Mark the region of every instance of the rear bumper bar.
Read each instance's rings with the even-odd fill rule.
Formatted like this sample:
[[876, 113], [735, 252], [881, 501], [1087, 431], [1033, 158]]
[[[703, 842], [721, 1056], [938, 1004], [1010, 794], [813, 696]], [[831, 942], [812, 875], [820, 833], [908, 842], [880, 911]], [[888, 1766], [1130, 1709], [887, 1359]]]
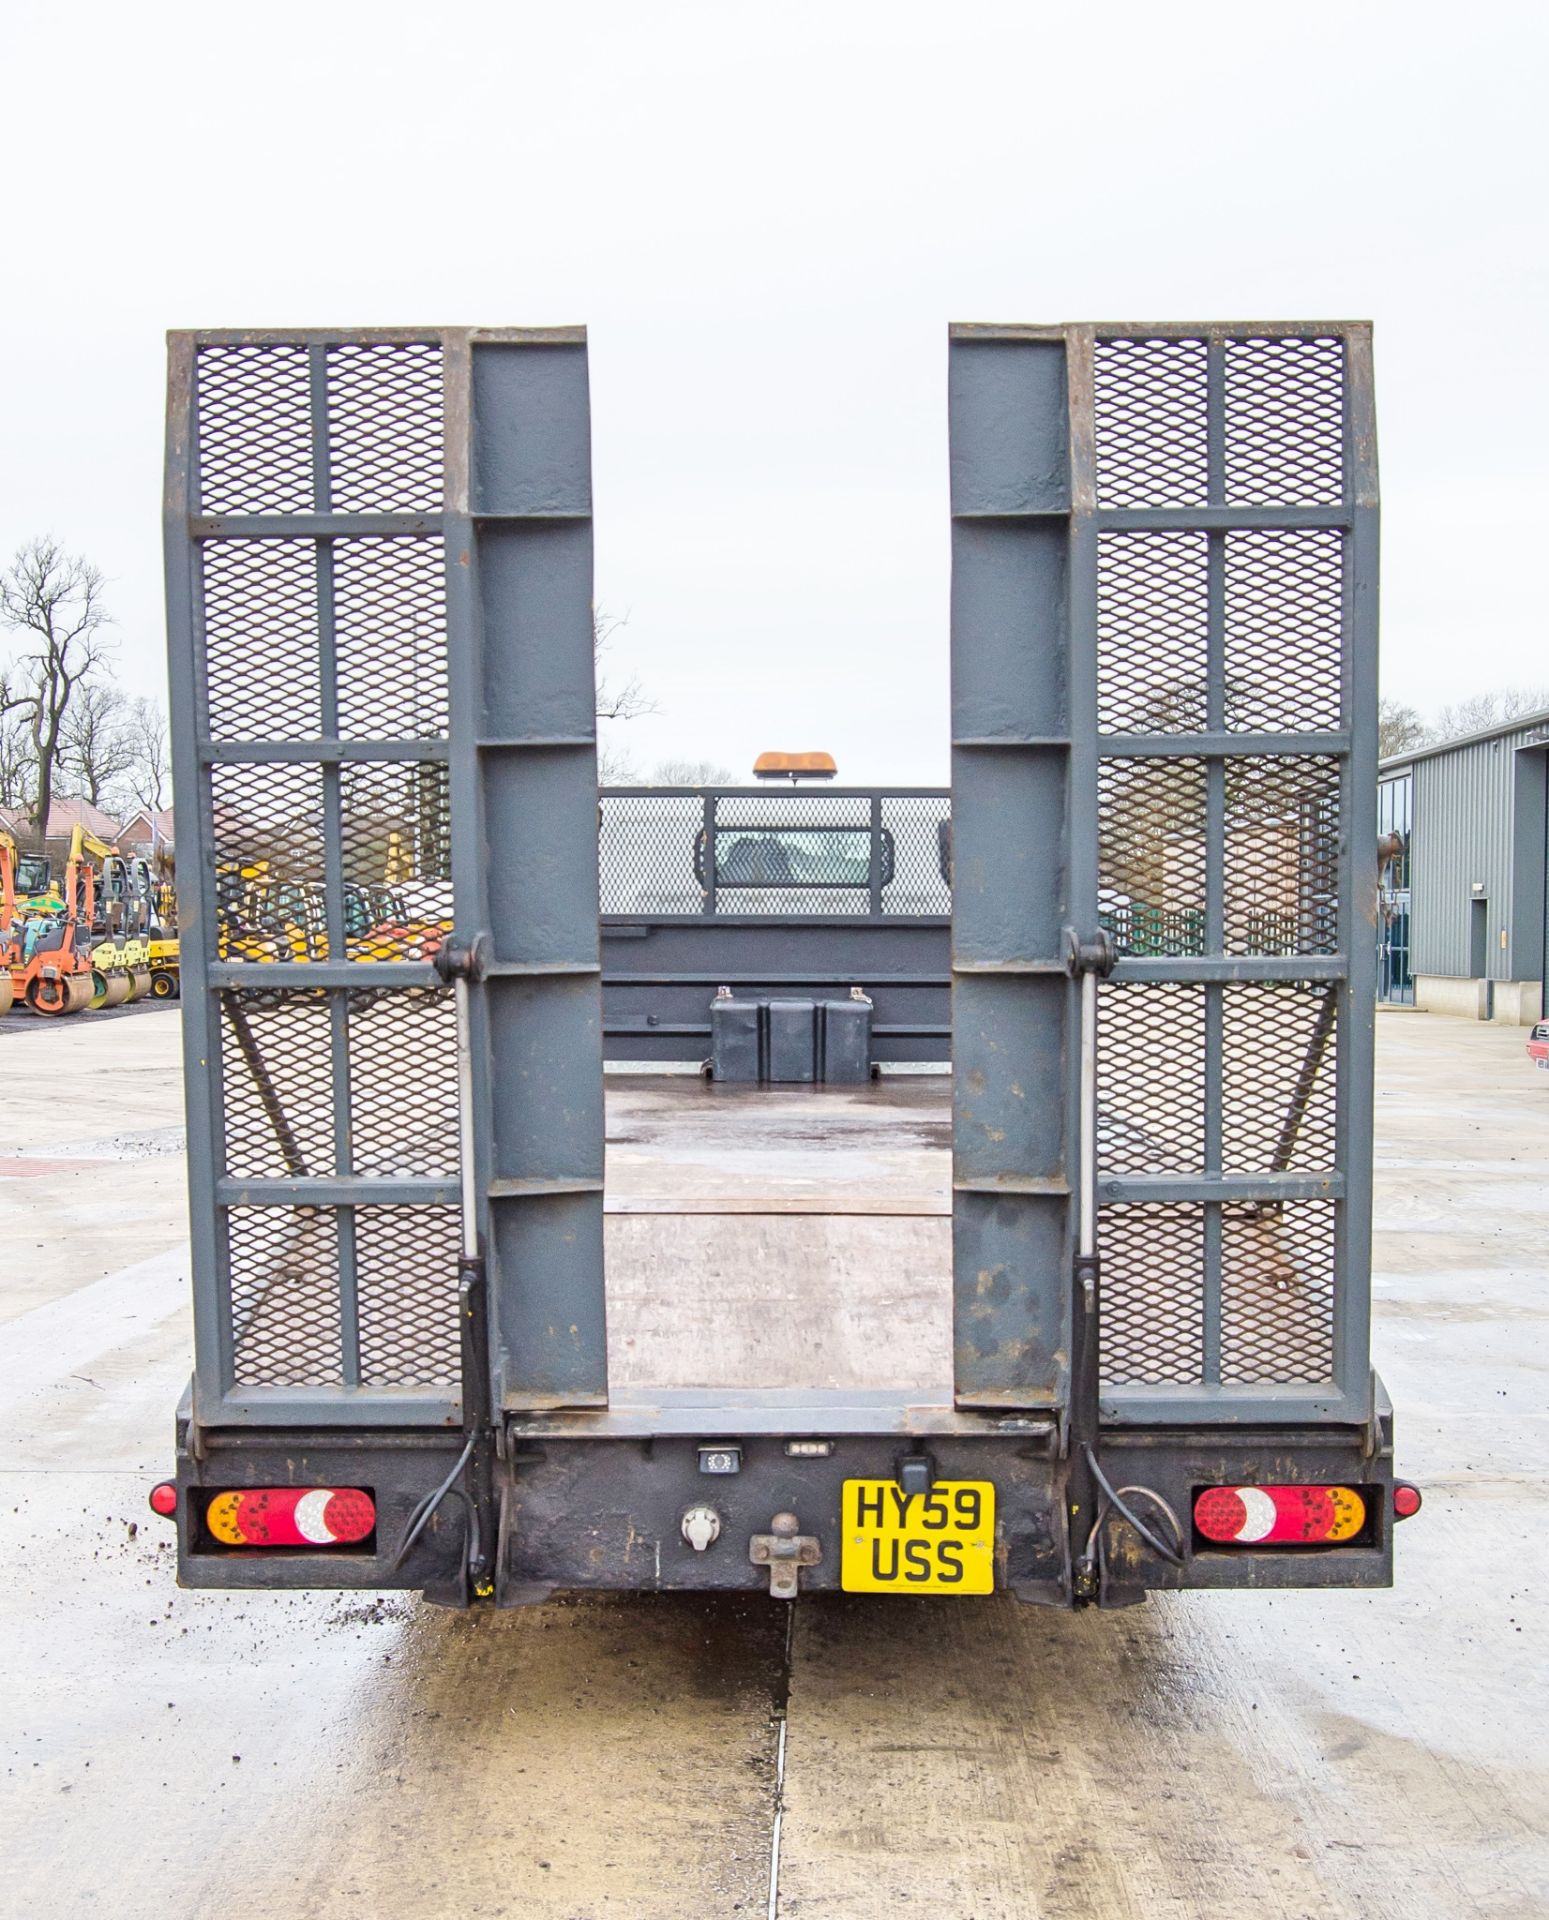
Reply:
[[[692, 1436], [525, 1437], [506, 1428], [495, 1452], [485, 1534], [491, 1596], [498, 1606], [524, 1605], [562, 1590], [663, 1591], [769, 1591], [770, 1571], [749, 1553], [754, 1538], [769, 1535], [776, 1515], [796, 1515], [802, 1539], [818, 1543], [799, 1569], [802, 1590], [840, 1588], [839, 1515], [844, 1481], [898, 1477], [909, 1459], [942, 1480], [991, 1480], [997, 1489], [996, 1585], [1026, 1602], [1074, 1605], [1073, 1563], [1086, 1543], [1070, 1537], [1067, 1461], [1052, 1423], [1029, 1420], [1022, 1432], [840, 1433], [821, 1457], [793, 1457], [782, 1434], [716, 1432]], [[408, 1589], [444, 1606], [471, 1605], [469, 1498], [446, 1499], [400, 1565], [394, 1561], [417, 1506], [448, 1476], [464, 1446], [461, 1433], [203, 1431], [196, 1452], [187, 1418], [179, 1422], [179, 1574], [184, 1586], [249, 1589]], [[1102, 1605], [1132, 1605], [1152, 1590], [1386, 1586], [1392, 1578], [1392, 1436], [1386, 1417], [1375, 1428], [1119, 1429], [1104, 1432], [1099, 1457], [1112, 1484], [1149, 1488], [1178, 1514], [1186, 1536], [1182, 1565], [1169, 1565], [1116, 1517], [1105, 1524]], [[1372, 1519], [1362, 1544], [1334, 1548], [1209, 1549], [1190, 1528], [1193, 1494], [1204, 1485], [1337, 1482], [1366, 1488]], [[272, 1485], [366, 1487], [377, 1501], [378, 1531], [363, 1549], [319, 1551], [220, 1551], [199, 1523], [203, 1500], [212, 1490]], [[713, 1509], [719, 1530], [702, 1549], [685, 1536], [684, 1515], [696, 1506]]]

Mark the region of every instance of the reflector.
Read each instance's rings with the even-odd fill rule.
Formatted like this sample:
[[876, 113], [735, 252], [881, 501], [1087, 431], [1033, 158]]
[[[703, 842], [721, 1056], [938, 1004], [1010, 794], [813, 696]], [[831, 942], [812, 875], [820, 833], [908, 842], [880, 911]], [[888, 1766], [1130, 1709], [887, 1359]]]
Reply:
[[1410, 1483], [1396, 1482], [1393, 1491], [1393, 1510], [1396, 1518], [1401, 1519], [1411, 1517], [1421, 1509], [1422, 1497], [1419, 1489]]
[[1366, 1507], [1362, 1496], [1351, 1487], [1275, 1485], [1209, 1488], [1197, 1495], [1194, 1512], [1195, 1526], [1206, 1539], [1223, 1544], [1284, 1546], [1334, 1544], [1355, 1538], [1365, 1525]]
[[154, 1512], [164, 1517], [170, 1517], [175, 1514], [177, 1507], [177, 1490], [175, 1484], [170, 1482], [157, 1484], [150, 1492], [149, 1503]]
[[349, 1545], [368, 1537], [375, 1525], [375, 1505], [369, 1493], [359, 1489], [297, 1489], [275, 1488], [225, 1491], [213, 1495], [204, 1514], [209, 1532], [223, 1544], [234, 1546], [280, 1547]]

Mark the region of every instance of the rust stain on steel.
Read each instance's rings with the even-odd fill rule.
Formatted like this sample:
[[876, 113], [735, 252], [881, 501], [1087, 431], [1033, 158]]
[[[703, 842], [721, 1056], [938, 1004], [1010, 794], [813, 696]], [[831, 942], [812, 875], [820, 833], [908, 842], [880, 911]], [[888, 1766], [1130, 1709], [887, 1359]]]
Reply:
[[976, 1276], [976, 1291], [980, 1298], [1000, 1302], [1010, 1299], [1011, 1290], [1010, 1281], [1004, 1265], [989, 1269], [981, 1269]]

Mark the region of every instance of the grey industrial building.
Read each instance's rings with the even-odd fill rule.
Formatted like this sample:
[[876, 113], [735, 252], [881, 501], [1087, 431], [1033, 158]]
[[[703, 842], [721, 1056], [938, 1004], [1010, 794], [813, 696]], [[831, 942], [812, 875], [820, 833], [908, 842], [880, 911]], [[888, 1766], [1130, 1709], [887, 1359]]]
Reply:
[[1382, 1000], [1471, 1017], [1526, 1025], [1542, 1017], [1545, 1007], [1549, 846], [1549, 708], [1470, 736], [1393, 756], [1380, 762], [1379, 823], [1382, 851], [1379, 990]]

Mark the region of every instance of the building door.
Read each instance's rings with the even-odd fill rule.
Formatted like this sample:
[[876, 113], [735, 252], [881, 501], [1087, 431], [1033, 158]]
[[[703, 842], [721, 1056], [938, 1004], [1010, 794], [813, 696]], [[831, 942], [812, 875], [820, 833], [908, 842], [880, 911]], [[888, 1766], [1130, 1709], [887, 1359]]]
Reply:
[[1489, 904], [1487, 899], [1476, 897], [1470, 901], [1470, 978], [1481, 979], [1487, 977], [1489, 949]]

